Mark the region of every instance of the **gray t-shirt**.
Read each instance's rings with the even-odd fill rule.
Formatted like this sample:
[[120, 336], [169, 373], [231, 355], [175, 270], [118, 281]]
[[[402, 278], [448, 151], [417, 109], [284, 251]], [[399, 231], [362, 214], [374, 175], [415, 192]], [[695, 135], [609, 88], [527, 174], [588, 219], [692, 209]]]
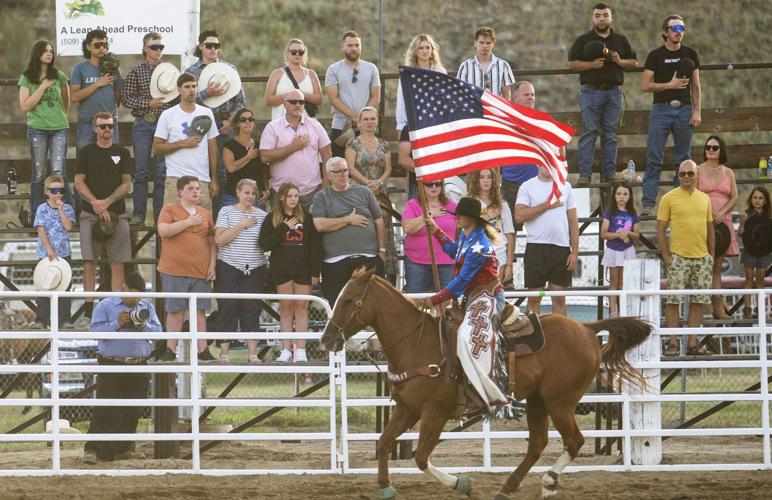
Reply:
[[[100, 88], [84, 100], [79, 103], [78, 110], [78, 122], [90, 122], [95, 115], [99, 112], [106, 112], [116, 116], [117, 108], [114, 93], [122, 91], [124, 82], [120, 72], [115, 78], [114, 83]], [[82, 88], [88, 87], [98, 80], [101, 76], [101, 70], [88, 60], [77, 64], [73, 68], [70, 84]]]
[[327, 262], [333, 262], [345, 256], [366, 254], [377, 255], [378, 251], [378, 243], [374, 220], [382, 217], [381, 209], [375, 197], [369, 188], [353, 183], [346, 191], [335, 191], [332, 187], [328, 187], [318, 192], [314, 197], [311, 211], [313, 218], [337, 218], [347, 216], [355, 209], [357, 214], [367, 217], [368, 221], [367, 227], [348, 225], [335, 231], [321, 233], [324, 255], [323, 259]]
[[[326, 72], [325, 81], [325, 86], [329, 87], [334, 85], [338, 85], [338, 96], [348, 107], [357, 112], [367, 105], [371, 88], [376, 88], [381, 86], [378, 69], [374, 64], [360, 59], [357, 64], [356, 68], [351, 68], [344, 59], [329, 66]], [[333, 106], [332, 111], [332, 128], [340, 130], [351, 121], [349, 117], [339, 112]], [[356, 70], [356, 82], [353, 82]]]

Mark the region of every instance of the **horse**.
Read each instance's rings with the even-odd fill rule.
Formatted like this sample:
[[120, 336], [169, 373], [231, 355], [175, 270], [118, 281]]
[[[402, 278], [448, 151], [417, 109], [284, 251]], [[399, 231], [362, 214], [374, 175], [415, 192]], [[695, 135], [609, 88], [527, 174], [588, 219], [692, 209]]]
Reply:
[[[379, 498], [393, 498], [397, 491], [391, 484], [388, 468], [389, 449], [395, 440], [420, 420], [419, 437], [415, 454], [415, 464], [427, 475], [463, 494], [471, 493], [471, 484], [467, 476], [453, 476], [434, 467], [429, 460], [445, 424], [455, 414], [459, 384], [455, 377], [443, 376], [444, 359], [438, 331], [438, 319], [422, 310], [385, 280], [374, 275], [373, 271], [360, 268], [354, 272], [337, 299], [320, 342], [328, 351], [339, 352], [351, 336], [370, 325], [375, 330], [392, 373], [420, 373], [395, 383], [392, 394], [396, 406], [377, 443]], [[577, 455], [585, 440], [574, 418], [577, 404], [597, 374], [601, 363], [630, 383], [642, 383], [640, 376], [626, 361], [625, 354], [648, 338], [652, 330], [651, 325], [636, 318], [624, 317], [612, 318], [592, 323], [582, 323], [561, 315], [548, 314], [540, 317], [546, 342], [542, 350], [518, 359], [515, 370], [516, 384], [515, 398], [527, 400], [528, 452], [497, 493], [495, 500], [504, 500], [517, 491], [521, 482], [548, 444], [548, 416], [563, 439], [564, 452], [542, 478], [542, 496], [556, 495], [561, 472]], [[601, 350], [596, 333], [608, 330], [609, 340]]]

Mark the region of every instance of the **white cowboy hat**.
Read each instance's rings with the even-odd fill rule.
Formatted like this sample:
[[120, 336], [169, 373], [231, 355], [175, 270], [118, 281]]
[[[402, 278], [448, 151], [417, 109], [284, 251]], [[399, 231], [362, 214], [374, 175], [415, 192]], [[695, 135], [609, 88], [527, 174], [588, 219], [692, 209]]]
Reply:
[[36, 291], [65, 291], [69, 287], [72, 276], [72, 271], [70, 265], [65, 259], [57, 257], [54, 261], [45, 258], [38, 262], [35, 268], [33, 278], [34, 287]]
[[211, 96], [206, 98], [202, 101], [204, 105], [211, 108], [215, 108], [221, 105], [237, 95], [241, 91], [242, 87], [241, 79], [236, 69], [229, 65], [222, 62], [214, 62], [206, 66], [201, 73], [198, 82], [199, 91], [205, 89], [211, 84], [216, 84], [225, 92], [219, 96]]
[[167, 62], [162, 62], [156, 66], [152, 73], [149, 88], [151, 97], [163, 99], [164, 103], [169, 102], [174, 99], [179, 95], [179, 90], [177, 86], [177, 80], [181, 73], [179, 69], [172, 64]]

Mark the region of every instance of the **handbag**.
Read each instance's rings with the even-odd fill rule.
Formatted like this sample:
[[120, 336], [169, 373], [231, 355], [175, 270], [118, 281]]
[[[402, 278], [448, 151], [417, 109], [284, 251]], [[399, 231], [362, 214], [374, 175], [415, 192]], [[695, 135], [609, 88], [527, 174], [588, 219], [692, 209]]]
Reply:
[[[318, 107], [317, 105], [306, 100], [304, 106], [306, 113], [311, 117], [315, 117], [318, 112]], [[290, 69], [286, 65], [284, 69], [289, 78], [293, 85], [296, 89], [300, 90], [299, 86]]]

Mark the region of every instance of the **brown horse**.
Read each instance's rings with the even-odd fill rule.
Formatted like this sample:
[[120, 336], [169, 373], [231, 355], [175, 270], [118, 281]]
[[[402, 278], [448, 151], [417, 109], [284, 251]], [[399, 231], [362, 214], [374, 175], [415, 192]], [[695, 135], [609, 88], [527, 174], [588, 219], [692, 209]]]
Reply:
[[[637, 376], [625, 359], [625, 353], [648, 338], [652, 326], [635, 318], [616, 318], [585, 324], [560, 315], [545, 315], [541, 319], [547, 345], [541, 351], [518, 359], [516, 370], [517, 399], [526, 399], [529, 437], [527, 454], [496, 495], [496, 499], [504, 499], [517, 490], [521, 481], [540, 456], [548, 441], [548, 415], [563, 439], [564, 452], [542, 479], [542, 496], [553, 496], [557, 490], [559, 474], [577, 455], [585, 440], [574, 418], [575, 407], [597, 373], [601, 362], [623, 378], [635, 382]], [[346, 340], [366, 326], [373, 327], [383, 347], [391, 372], [400, 373], [410, 369], [442, 365], [443, 357], [438, 333], [438, 320], [419, 310], [389, 283], [368, 271], [361, 269], [356, 271], [339, 296], [320, 342], [329, 350], [338, 351], [344, 347]], [[435, 367], [395, 385], [392, 396], [397, 405], [377, 444], [379, 498], [393, 498], [397, 492], [391, 485], [388, 469], [389, 450], [396, 438], [420, 420], [419, 438], [415, 455], [416, 465], [425, 473], [461, 493], [470, 493], [471, 487], [467, 477], [450, 475], [434, 467], [429, 460], [447, 420], [452, 417], [456, 408], [458, 384], [454, 379], [436, 375]], [[609, 342], [601, 350], [596, 334], [604, 329], [609, 332]]]

